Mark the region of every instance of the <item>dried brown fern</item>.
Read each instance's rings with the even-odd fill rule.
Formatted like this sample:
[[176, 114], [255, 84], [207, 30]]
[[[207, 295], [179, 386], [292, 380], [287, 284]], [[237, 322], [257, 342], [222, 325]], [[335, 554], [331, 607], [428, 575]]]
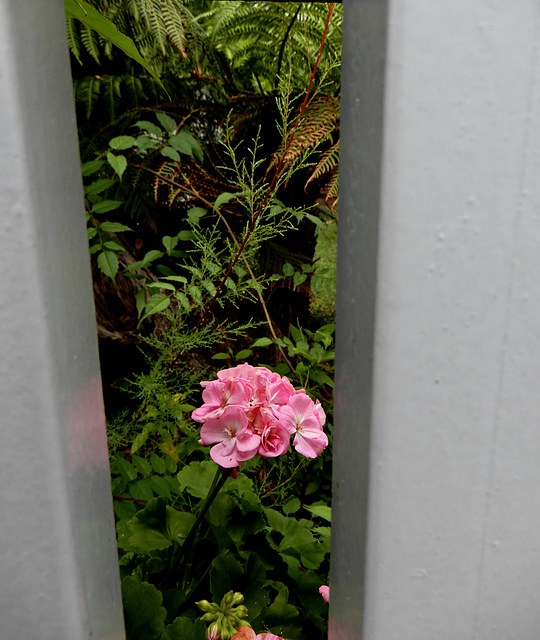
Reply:
[[330, 136], [335, 131], [339, 128], [339, 99], [331, 95], [318, 95], [307, 106], [301, 120], [287, 139], [282, 144], [272, 158], [270, 167], [278, 165], [283, 159], [283, 166], [288, 167], [301, 157], [304, 151], [315, 147]]
[[328, 206], [333, 210], [337, 207], [338, 200], [339, 178], [339, 139], [335, 144], [322, 154], [321, 158], [314, 170], [311, 176], [307, 181], [305, 185], [306, 190], [309, 183], [327, 174], [330, 174], [330, 178], [324, 189], [325, 199]]

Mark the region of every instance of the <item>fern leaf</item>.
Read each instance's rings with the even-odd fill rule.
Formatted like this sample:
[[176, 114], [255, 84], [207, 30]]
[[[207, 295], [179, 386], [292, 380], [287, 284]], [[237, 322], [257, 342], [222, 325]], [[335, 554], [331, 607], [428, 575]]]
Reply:
[[305, 185], [305, 190], [309, 183], [325, 174], [330, 173], [334, 168], [338, 166], [339, 160], [339, 139], [332, 147], [323, 153], [311, 176], [307, 181]]
[[80, 46], [79, 38], [77, 33], [76, 22], [73, 18], [66, 17], [67, 35], [69, 49], [78, 62], [82, 65]]
[[99, 63], [99, 49], [98, 38], [96, 32], [83, 25], [81, 29], [81, 40], [85, 48], [95, 61]]

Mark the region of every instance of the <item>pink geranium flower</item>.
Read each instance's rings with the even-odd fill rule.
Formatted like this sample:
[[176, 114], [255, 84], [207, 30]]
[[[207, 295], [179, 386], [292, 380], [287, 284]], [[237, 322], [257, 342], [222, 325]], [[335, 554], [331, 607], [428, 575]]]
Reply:
[[293, 445], [300, 454], [313, 458], [320, 454], [328, 444], [328, 439], [322, 428], [326, 419], [324, 411], [319, 401], [313, 402], [304, 390], [296, 391], [288, 379], [264, 367], [255, 367], [245, 363], [219, 372], [217, 380], [203, 382], [203, 405], [192, 412], [192, 419], [202, 423], [200, 443], [207, 445], [215, 444], [210, 453], [213, 460], [222, 466], [230, 468], [236, 466], [258, 454], [264, 457], [276, 457], [288, 451], [290, 438], [294, 436]]
[[276, 457], [283, 454], [288, 450], [290, 442], [290, 436], [288, 431], [285, 427], [275, 420], [267, 423], [260, 437], [260, 444], [257, 453], [263, 457]]
[[201, 440], [204, 445], [216, 444], [210, 451], [211, 458], [219, 465], [226, 468], [232, 468], [256, 455], [260, 442], [260, 436], [252, 432], [244, 411], [238, 407], [226, 407], [220, 417], [208, 419], [201, 428]]
[[218, 380], [200, 383], [205, 386], [202, 395], [204, 404], [200, 407], [192, 412], [192, 417], [195, 421], [204, 423], [207, 419], [220, 417], [227, 406], [249, 406], [252, 390], [251, 385], [245, 380], [229, 378], [222, 381]]
[[319, 592], [326, 603], [329, 603], [330, 593], [330, 591], [329, 586], [324, 585], [319, 588]]
[[280, 421], [282, 425], [286, 427], [291, 435], [294, 434], [293, 445], [298, 452], [307, 457], [314, 458], [321, 454], [324, 449], [328, 444], [328, 438], [322, 429], [321, 418], [321, 414], [322, 408], [317, 407], [311, 398], [301, 391], [291, 397], [287, 405], [280, 408]]

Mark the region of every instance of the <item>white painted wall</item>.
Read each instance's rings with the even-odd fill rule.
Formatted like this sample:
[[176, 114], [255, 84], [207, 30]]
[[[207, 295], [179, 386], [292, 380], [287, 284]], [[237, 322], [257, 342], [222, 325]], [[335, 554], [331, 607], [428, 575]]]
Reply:
[[0, 505], [0, 639], [5, 640], [121, 640], [124, 636], [97, 344], [73, 99], [62, 1], [23, 0], [0, 0]]
[[[537, 640], [540, 635], [540, 260], [540, 4], [535, 0], [456, 0], [447, 3], [428, 0], [393, 0], [387, 5], [369, 0], [345, 3], [344, 127], [354, 120], [358, 138], [343, 137], [342, 165], [347, 165], [341, 211], [343, 245], [357, 241], [363, 256], [351, 265], [351, 253], [341, 261], [338, 277], [338, 336], [348, 336], [349, 344], [341, 345], [338, 382], [353, 374], [354, 366], [371, 368], [373, 378], [355, 383], [357, 397], [368, 405], [364, 419], [351, 421], [345, 408], [337, 408], [336, 452], [347, 447], [347, 442], [369, 443], [369, 489], [365, 482], [353, 496], [336, 484], [336, 518], [350, 519], [365, 507], [362, 491], [369, 491], [367, 559], [363, 640]], [[359, 593], [338, 584], [333, 594], [331, 640], [359, 637], [363, 606], [352, 601]], [[351, 540], [363, 536], [358, 528], [346, 531], [338, 520], [333, 550], [333, 580], [339, 584], [345, 566], [351, 575], [362, 575], [363, 557]], [[361, 315], [350, 316], [352, 298], [374, 325], [372, 348], [362, 328], [354, 328]], [[350, 461], [365, 455], [359, 450], [347, 453], [347, 470], [338, 457], [336, 483], [355, 473]], [[353, 364], [345, 362], [354, 330], [365, 341]], [[368, 88], [384, 84], [384, 119], [381, 125], [374, 116], [378, 94]], [[368, 32], [373, 24], [388, 32], [385, 49]], [[369, 56], [369, 46], [386, 61], [377, 68]], [[353, 66], [345, 57], [354, 48], [360, 49]], [[376, 176], [380, 165], [380, 181], [366, 182], [365, 173]], [[349, 437], [353, 429], [364, 433], [363, 440]], [[342, 277], [356, 265], [357, 278]], [[377, 146], [382, 146], [382, 165], [378, 163]], [[368, 103], [354, 108], [355, 99]], [[365, 196], [365, 188], [378, 192]]]

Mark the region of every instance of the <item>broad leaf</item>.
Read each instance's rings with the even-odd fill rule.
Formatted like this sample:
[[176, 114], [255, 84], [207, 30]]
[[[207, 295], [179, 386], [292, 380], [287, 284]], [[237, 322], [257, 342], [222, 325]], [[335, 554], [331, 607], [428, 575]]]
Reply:
[[156, 116], [158, 120], [162, 126], [167, 132], [172, 133], [176, 133], [177, 125], [174, 119], [169, 116], [165, 114], [160, 112], [156, 112]]
[[214, 204], [214, 210], [217, 210], [219, 207], [233, 199], [238, 198], [243, 193], [232, 193], [226, 192], [219, 195]]
[[169, 306], [171, 301], [170, 297], [166, 294], [158, 293], [151, 296], [146, 304], [145, 311], [141, 318], [140, 322], [151, 315], [160, 312], [164, 310]]
[[252, 345], [252, 347], [264, 347], [273, 344], [273, 340], [272, 340], [268, 338], [264, 337], [256, 340]]
[[165, 157], [167, 157], [178, 162], [180, 161], [180, 156], [176, 150], [171, 147], [165, 146], [160, 151], [161, 154]]
[[114, 222], [105, 221], [100, 225], [100, 229], [104, 231], [109, 233], [113, 233], [129, 231], [134, 231], [129, 227], [120, 223]]
[[112, 149], [119, 150], [125, 150], [131, 148], [136, 142], [135, 138], [131, 136], [122, 135], [114, 138], [110, 140], [109, 144]]
[[114, 279], [118, 271], [118, 259], [115, 253], [111, 251], [104, 251], [98, 256], [97, 261], [98, 267], [104, 274], [108, 276], [112, 279]]
[[132, 576], [127, 576], [121, 582], [126, 634], [126, 640], [158, 640], [164, 628], [164, 623], [167, 613], [166, 609], [161, 606], [163, 599], [162, 594], [151, 584], [144, 582], [140, 582]]
[[157, 137], [161, 137], [163, 134], [162, 130], [158, 126], [151, 122], [143, 120], [136, 122], [134, 126], [138, 127]]
[[[92, 213], [98, 214], [105, 213], [119, 208], [125, 202], [114, 200], [103, 200], [96, 203], [92, 206]], [[126, 227], [126, 230], [132, 230], [130, 229]]]
[[107, 160], [118, 176], [121, 179], [122, 176], [127, 167], [127, 161], [125, 157], [120, 155], [119, 156], [115, 155], [108, 151], [107, 156]]

